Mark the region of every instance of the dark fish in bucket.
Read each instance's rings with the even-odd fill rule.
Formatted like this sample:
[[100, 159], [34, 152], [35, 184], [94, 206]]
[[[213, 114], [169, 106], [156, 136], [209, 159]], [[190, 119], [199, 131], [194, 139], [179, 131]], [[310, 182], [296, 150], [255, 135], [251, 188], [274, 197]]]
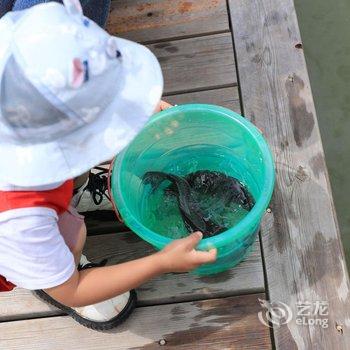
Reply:
[[191, 173], [185, 177], [186, 180], [192, 189], [196, 192], [214, 195], [216, 194], [225, 205], [233, 202], [238, 204], [245, 210], [249, 211], [254, 207], [255, 202], [245, 185], [235, 178], [217, 171], [210, 171], [204, 170]]
[[[147, 184], [151, 184], [153, 191], [157, 189], [163, 181], [170, 181], [175, 188], [175, 192], [179, 207], [180, 212], [186, 227], [189, 232], [200, 231], [202, 232], [204, 236], [210, 236], [225, 229], [217, 225], [210, 220], [206, 220], [204, 214], [201, 210], [197, 201], [195, 200], [193, 191], [185, 179], [176, 175], [153, 171], [154, 172], [147, 172], [143, 177], [143, 182]], [[172, 194], [169, 190], [168, 195]]]
[[185, 177], [175, 175], [162, 172], [151, 171], [146, 173], [143, 177], [143, 182], [151, 185], [153, 191], [157, 189], [163, 181], [168, 181], [172, 184], [164, 190], [167, 195], [175, 195], [177, 199], [180, 211], [185, 225], [189, 232], [201, 231], [204, 237], [210, 237], [218, 234], [228, 229], [216, 223], [212, 220], [206, 217], [195, 197], [200, 193], [215, 195], [219, 195], [221, 201], [227, 204], [235, 202], [241, 205], [244, 209], [249, 210], [253, 207], [254, 201], [244, 185], [240, 183], [237, 179], [228, 176], [222, 173], [213, 171], [198, 171], [190, 174]]

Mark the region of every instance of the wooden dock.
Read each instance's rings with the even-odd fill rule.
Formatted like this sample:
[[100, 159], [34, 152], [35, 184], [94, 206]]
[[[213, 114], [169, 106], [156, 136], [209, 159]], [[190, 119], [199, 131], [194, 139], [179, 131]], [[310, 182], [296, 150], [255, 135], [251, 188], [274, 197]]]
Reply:
[[[26, 290], [18, 289], [10, 293], [0, 293], [0, 349], [47, 350], [75, 349], [90, 350], [139, 349], [266, 349], [350, 349], [350, 312], [349, 283], [313, 101], [294, 6], [292, 0], [208, 0], [194, 1], [172, 0], [113, 0], [108, 28], [110, 32], [146, 44], [157, 56], [162, 66], [165, 78], [165, 99], [173, 103], [203, 102], [222, 105], [241, 113], [260, 128], [272, 148], [276, 164], [276, 186], [270, 212], [266, 213], [259, 238], [251, 255], [236, 268], [212, 277], [199, 277], [189, 274], [166, 274], [149, 282], [138, 289], [139, 305], [129, 320], [119, 328], [105, 333], [92, 331], [79, 325], [56, 309], [43, 303]], [[102, 217], [98, 213], [89, 219], [89, 235], [85, 252], [92, 261], [107, 257], [112, 264], [149, 254], [153, 249], [122, 225]], [[269, 328], [259, 321], [258, 312], [266, 313], [259, 303], [259, 298], [288, 305], [294, 315], [290, 322]], [[298, 325], [295, 320], [300, 312], [300, 303], [313, 305], [320, 302], [327, 303], [328, 327], [324, 328], [318, 325]]]

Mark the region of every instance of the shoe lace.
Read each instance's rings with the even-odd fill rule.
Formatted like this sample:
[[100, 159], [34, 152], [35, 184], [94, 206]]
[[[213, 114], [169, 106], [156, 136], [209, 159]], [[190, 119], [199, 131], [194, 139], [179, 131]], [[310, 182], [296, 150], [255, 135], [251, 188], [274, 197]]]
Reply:
[[96, 205], [100, 205], [103, 200], [103, 197], [105, 197], [109, 200], [112, 200], [111, 199], [108, 193], [108, 185], [107, 180], [108, 174], [108, 170], [100, 167], [94, 167], [100, 171], [98, 173], [94, 173], [90, 172], [88, 184], [86, 185], [85, 190], [88, 190], [91, 194], [93, 200]]

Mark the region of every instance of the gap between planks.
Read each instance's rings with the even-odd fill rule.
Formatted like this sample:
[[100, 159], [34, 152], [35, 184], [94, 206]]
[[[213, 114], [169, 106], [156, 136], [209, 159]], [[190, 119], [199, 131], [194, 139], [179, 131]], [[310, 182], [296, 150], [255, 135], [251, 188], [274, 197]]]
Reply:
[[223, 30], [219, 31], [215, 31], [203, 33], [188, 35], [177, 36], [160, 39], [141, 42], [142, 45], [150, 45], [154, 44], [167, 42], [172, 41], [178, 41], [203, 37], [221, 34], [224, 34], [231, 33], [230, 30]]
[[238, 85], [236, 82], [232, 82], [232, 83], [216, 85], [206, 86], [207, 87], [202, 87], [191, 89], [175, 91], [173, 91], [169, 93], [166, 92], [162, 95], [165, 97], [172, 97], [178, 95], [182, 95], [194, 93], [199, 92], [206, 92], [218, 90], [233, 87], [238, 87]]

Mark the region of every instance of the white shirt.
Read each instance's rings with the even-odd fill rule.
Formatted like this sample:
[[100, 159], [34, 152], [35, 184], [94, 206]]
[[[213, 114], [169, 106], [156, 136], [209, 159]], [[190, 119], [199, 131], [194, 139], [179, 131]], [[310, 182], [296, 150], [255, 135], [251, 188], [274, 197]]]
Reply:
[[[38, 207], [32, 208], [24, 208], [8, 210], [0, 213], [0, 274], [17, 286], [32, 290], [49, 288], [57, 286], [67, 281], [73, 274], [76, 268], [73, 255], [66, 244], [58, 228], [58, 217], [56, 211], [50, 208]], [[24, 190], [8, 185], [0, 184], [0, 190]], [[40, 189], [44, 190], [53, 189], [45, 186]], [[34, 190], [41, 190], [37, 188]]]

